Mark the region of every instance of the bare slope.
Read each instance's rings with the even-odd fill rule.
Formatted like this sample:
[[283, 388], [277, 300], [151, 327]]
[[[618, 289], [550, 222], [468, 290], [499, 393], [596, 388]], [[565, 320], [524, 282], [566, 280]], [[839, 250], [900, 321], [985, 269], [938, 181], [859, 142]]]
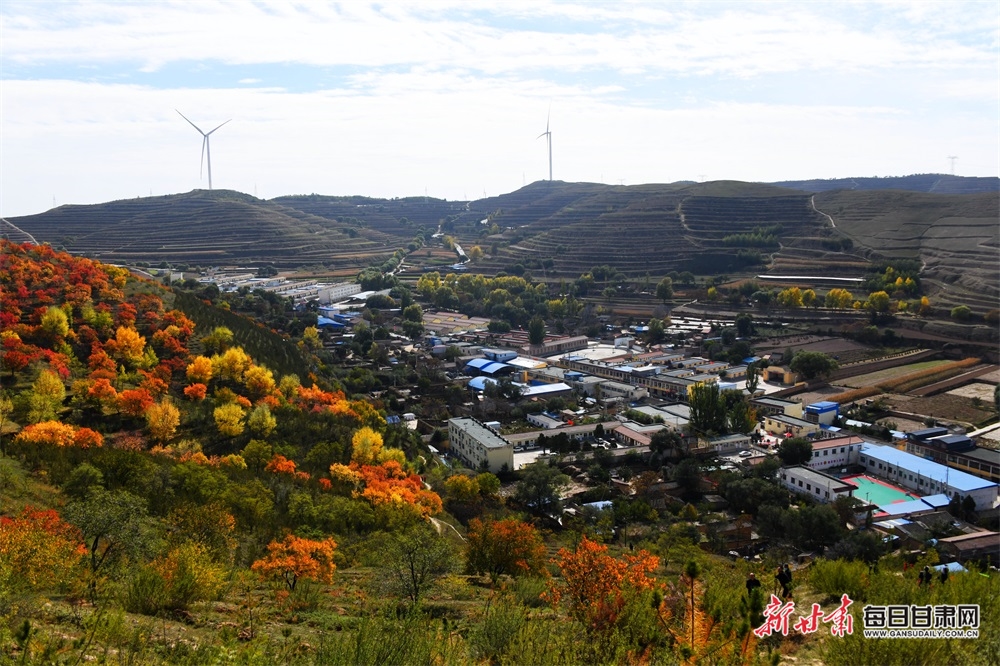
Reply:
[[997, 270], [1000, 259], [1000, 200], [997, 193], [957, 196], [895, 191], [885, 192], [840, 191], [820, 193], [815, 196], [816, 207], [833, 217], [838, 230], [852, 239], [856, 245], [889, 258], [896, 257], [918, 259], [923, 263], [922, 279], [942, 305], [967, 304], [978, 309], [995, 308], [1000, 300], [1000, 275]]

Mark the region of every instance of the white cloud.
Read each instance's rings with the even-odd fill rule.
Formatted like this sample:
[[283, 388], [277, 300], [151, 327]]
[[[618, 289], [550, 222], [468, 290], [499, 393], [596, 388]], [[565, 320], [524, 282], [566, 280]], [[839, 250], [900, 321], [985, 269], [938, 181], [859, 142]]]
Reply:
[[205, 129], [235, 119], [212, 137], [214, 184], [268, 197], [301, 192], [395, 196], [424, 194], [454, 199], [506, 192], [548, 175], [545, 142], [537, 139], [551, 106], [555, 178], [566, 180], [665, 182], [698, 177], [769, 180], [945, 171], [947, 155], [961, 155], [957, 171], [966, 175], [997, 175], [1000, 22], [988, 3], [934, 5], [885, 3], [605, 3], [511, 0], [490, 8], [465, 2], [307, 3], [222, 1], [134, 3], [46, 3], [5, 1], [0, 7], [4, 71], [0, 142], [0, 198], [5, 216], [37, 212], [56, 202], [89, 202], [205, 187], [197, 178], [200, 137], [173, 112], [178, 108]]

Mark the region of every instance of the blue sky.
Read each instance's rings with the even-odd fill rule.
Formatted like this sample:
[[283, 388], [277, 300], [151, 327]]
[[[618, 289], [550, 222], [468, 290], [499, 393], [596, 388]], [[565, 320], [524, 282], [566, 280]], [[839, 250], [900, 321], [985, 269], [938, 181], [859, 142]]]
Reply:
[[266, 197], [303, 193], [467, 199], [508, 192], [549, 175], [545, 141], [537, 139], [551, 113], [554, 177], [560, 180], [633, 184], [685, 180], [737, 179], [751, 181], [950, 172], [952, 155], [958, 175], [996, 176], [1000, 171], [1000, 12], [992, 2], [777, 3], [593, 2], [418, 2], [348, 3], [192, 0], [180, 2], [55, 2], [4, 0], [0, 5], [0, 215], [39, 213], [56, 205], [178, 193], [208, 185], [199, 175], [201, 137], [175, 112], [176, 108], [205, 130], [233, 118], [211, 138], [213, 185]]

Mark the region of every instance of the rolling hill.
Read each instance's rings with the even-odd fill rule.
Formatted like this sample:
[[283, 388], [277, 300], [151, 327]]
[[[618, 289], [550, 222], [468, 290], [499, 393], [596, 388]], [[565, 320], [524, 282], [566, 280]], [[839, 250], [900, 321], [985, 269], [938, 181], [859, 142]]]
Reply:
[[[872, 260], [900, 257], [923, 261], [927, 286], [950, 304], [966, 303], [979, 311], [995, 307], [1000, 291], [996, 266], [1000, 244], [997, 237], [998, 193], [988, 187], [994, 180], [937, 176], [856, 180], [857, 190], [828, 190], [829, 181], [790, 182], [802, 189], [732, 181], [616, 186], [592, 183], [537, 182], [510, 193], [465, 203], [426, 198], [382, 199], [312, 195], [286, 196], [266, 201], [235, 192], [215, 190], [120, 201], [90, 206], [62, 206], [42, 214], [10, 219], [5, 235], [30, 234], [39, 241], [104, 260], [184, 263], [192, 265], [272, 264], [280, 268], [323, 267], [349, 271], [380, 263], [422, 230], [451, 234], [466, 249], [478, 244], [486, 254], [475, 266], [477, 273], [526, 272], [544, 281], [574, 279], [593, 267], [608, 264], [630, 278], [659, 277], [672, 271], [708, 274], [750, 275], [763, 274], [861, 277]], [[430, 251], [411, 254], [406, 263], [418, 270], [439, 266], [448, 259]], [[952, 191], [980, 189], [975, 195], [876, 189], [885, 183], [940, 190], [947, 179]]]

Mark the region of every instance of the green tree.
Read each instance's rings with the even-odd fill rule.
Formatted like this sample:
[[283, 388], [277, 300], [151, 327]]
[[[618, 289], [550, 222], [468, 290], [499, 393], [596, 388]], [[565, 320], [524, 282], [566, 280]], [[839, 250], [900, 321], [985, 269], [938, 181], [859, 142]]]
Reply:
[[233, 333], [231, 329], [223, 326], [218, 326], [209, 335], [205, 336], [200, 340], [206, 355], [222, 354], [233, 343]]
[[142, 557], [150, 551], [155, 539], [152, 523], [147, 516], [146, 502], [142, 499], [125, 491], [108, 491], [97, 488], [85, 498], [68, 504], [63, 513], [65, 519], [81, 530], [89, 552], [89, 564], [91, 572], [96, 574], [110, 563], [121, 559]]
[[717, 383], [699, 383], [691, 387], [689, 394], [690, 420], [690, 427], [696, 432], [707, 434], [712, 433], [716, 434], [725, 432], [727, 415], [727, 411], [725, 401], [721, 394]]
[[681, 434], [671, 428], [666, 428], [655, 432], [651, 437], [650, 442], [650, 451], [661, 454], [669, 452], [679, 453], [683, 448], [683, 442]]
[[672, 468], [671, 474], [672, 480], [678, 483], [686, 499], [694, 498], [700, 495], [700, 487], [702, 474], [700, 466], [697, 460], [693, 458], [685, 458]]
[[754, 327], [752, 316], [747, 313], [742, 313], [736, 317], [735, 324], [737, 331], [737, 335], [742, 338], [749, 338], [753, 335]]
[[971, 318], [972, 313], [969, 307], [964, 305], [959, 305], [951, 310], [950, 314], [951, 318], [957, 321], [966, 321]]
[[665, 303], [673, 298], [674, 293], [673, 290], [673, 280], [669, 277], [663, 277], [658, 283], [656, 289], [656, 297]]
[[388, 533], [382, 533], [375, 538], [371, 554], [371, 563], [380, 573], [379, 580], [385, 592], [404, 599], [415, 606], [438, 577], [456, 570], [458, 563], [454, 546], [428, 523], [419, 523]]
[[535, 316], [530, 320], [528, 329], [530, 345], [540, 345], [544, 340], [546, 332], [544, 320], [540, 316]]
[[823, 377], [828, 375], [838, 367], [837, 361], [822, 352], [800, 351], [793, 356], [789, 366], [792, 370], [801, 375], [807, 380], [811, 380], [818, 377]]
[[758, 387], [761, 374], [760, 366], [756, 363], [752, 363], [747, 366], [746, 375], [747, 373], [746, 386], [747, 390], [751, 396], [756, 393]]
[[414, 303], [403, 309], [402, 316], [405, 321], [418, 322], [422, 322], [423, 312], [421, 306]]
[[521, 471], [521, 479], [516, 487], [515, 498], [533, 512], [539, 515], [549, 515], [558, 514], [561, 508], [560, 491], [569, 484], [570, 478], [562, 473], [555, 467], [550, 466], [544, 462], [535, 462], [524, 467]]
[[778, 456], [786, 466], [802, 465], [808, 463], [812, 457], [812, 444], [810, 440], [806, 438], [788, 438], [783, 441], [779, 447], [778, 452]]

